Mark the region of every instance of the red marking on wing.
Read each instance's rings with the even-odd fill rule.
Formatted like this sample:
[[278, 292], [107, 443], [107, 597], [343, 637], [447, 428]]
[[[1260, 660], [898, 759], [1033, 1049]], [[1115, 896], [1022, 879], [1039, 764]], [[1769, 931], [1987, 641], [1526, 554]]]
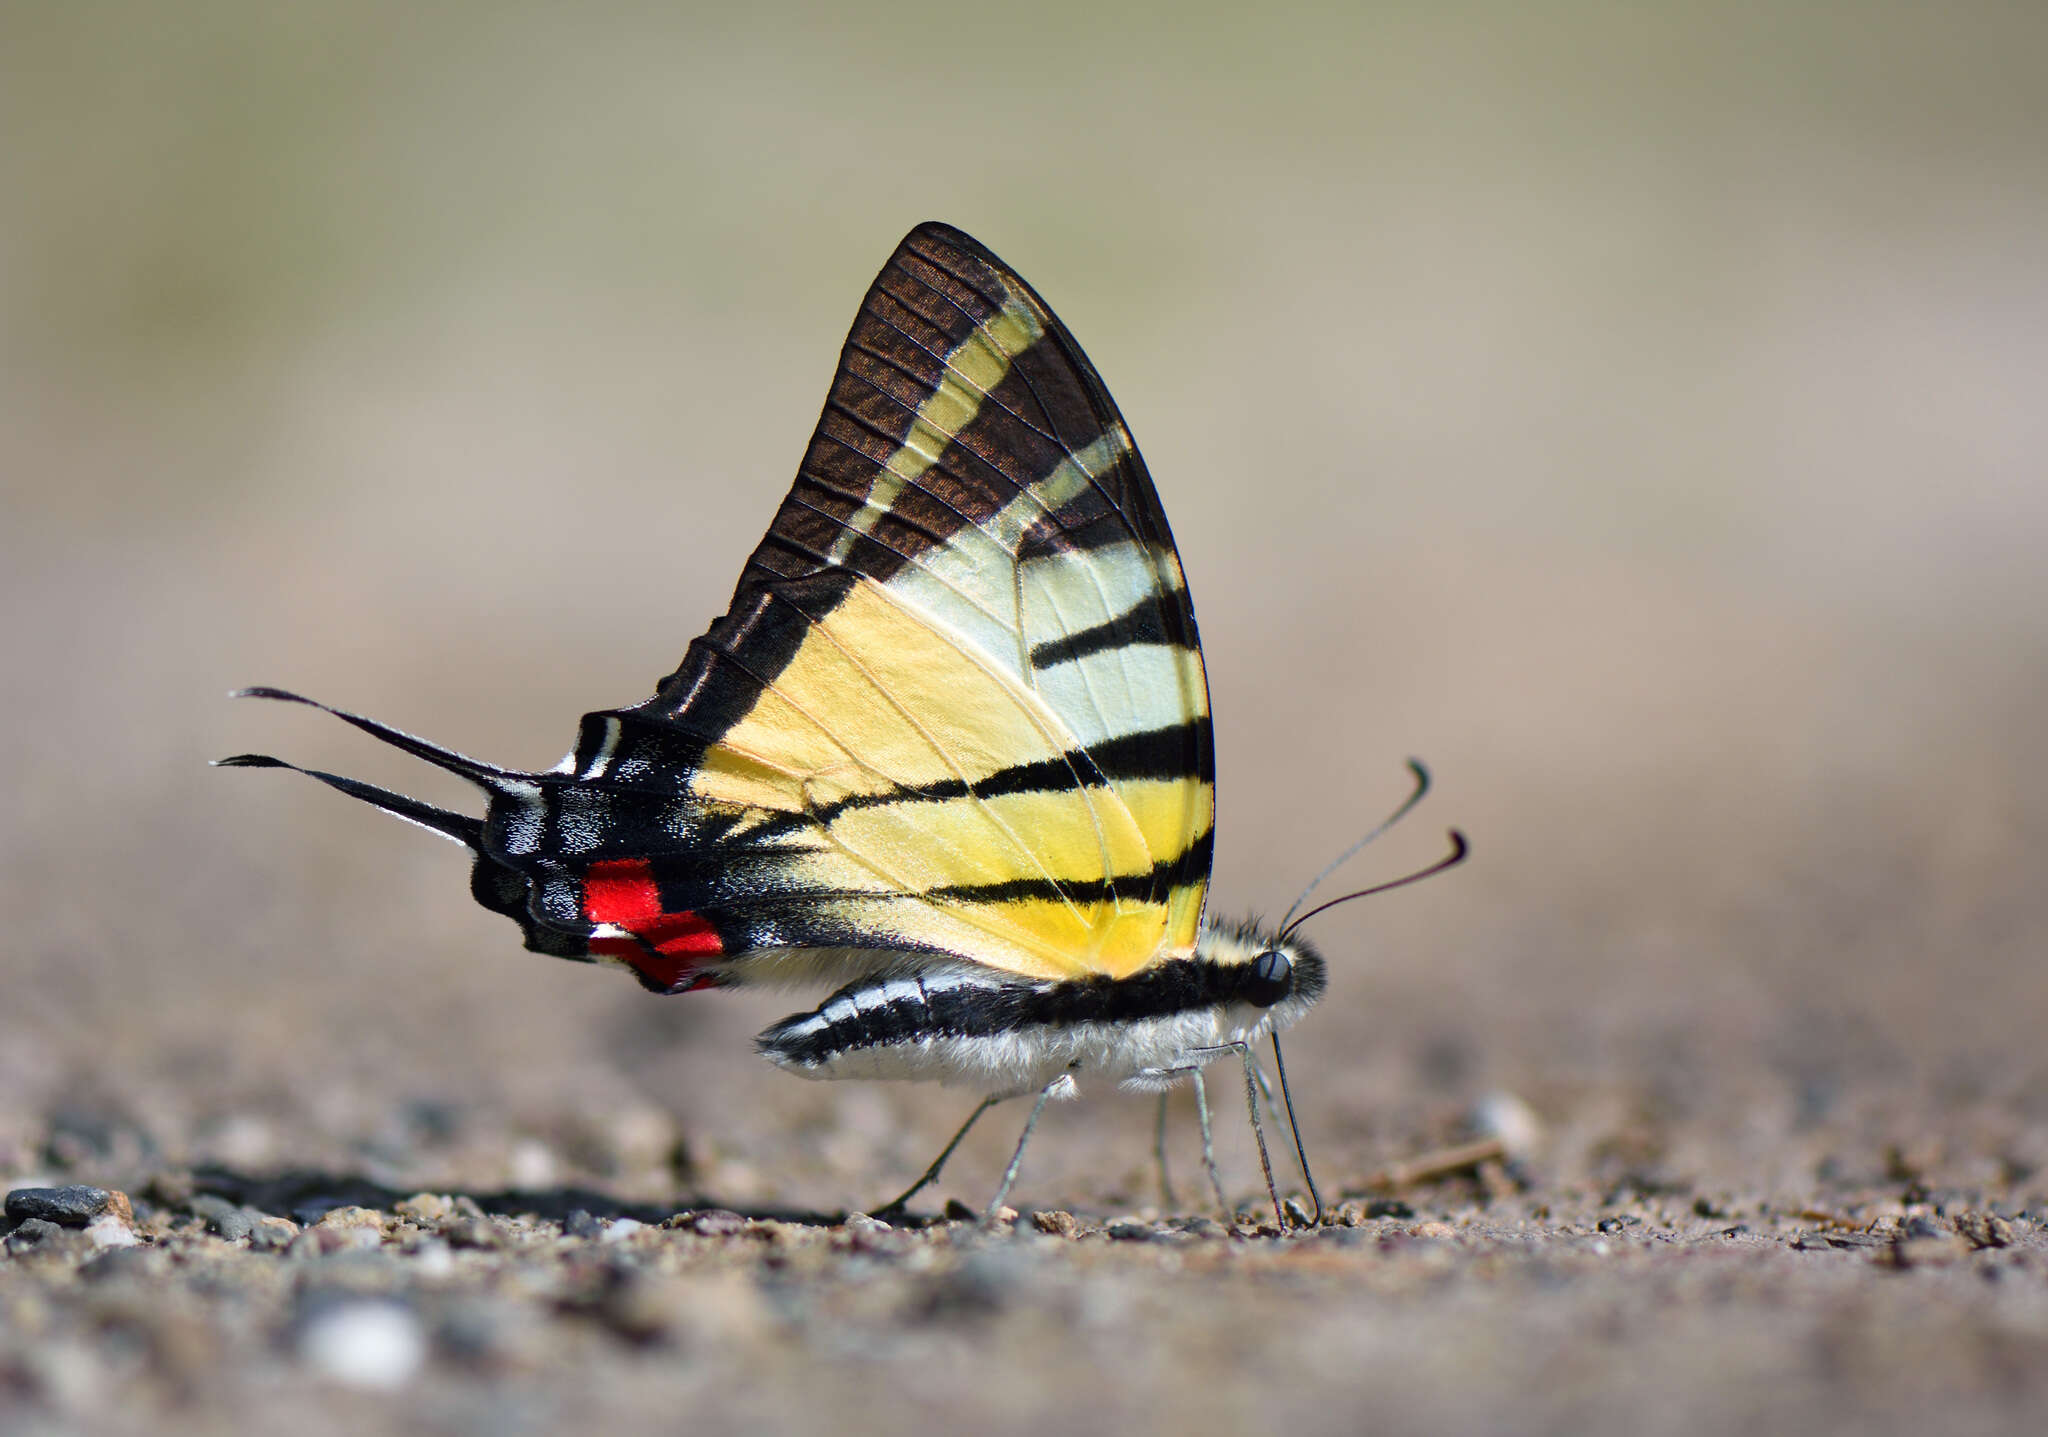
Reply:
[[671, 994], [710, 985], [710, 975], [701, 973], [698, 959], [722, 955], [723, 946], [713, 926], [696, 912], [665, 913], [650, 866], [645, 860], [608, 860], [593, 863], [585, 879], [584, 910], [591, 922], [612, 924], [626, 929], [633, 938], [594, 937], [587, 943], [591, 952], [621, 959], [634, 968], [647, 986]]

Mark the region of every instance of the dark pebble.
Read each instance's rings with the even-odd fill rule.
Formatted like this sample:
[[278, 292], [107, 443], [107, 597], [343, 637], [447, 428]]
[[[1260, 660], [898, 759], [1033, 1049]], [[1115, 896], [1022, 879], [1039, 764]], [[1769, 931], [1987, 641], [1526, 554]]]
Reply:
[[1604, 1234], [1616, 1233], [1626, 1228], [1640, 1224], [1640, 1219], [1633, 1216], [1622, 1215], [1602, 1219], [1597, 1225], [1597, 1230]]
[[1411, 1219], [1417, 1214], [1410, 1204], [1397, 1199], [1373, 1199], [1364, 1204], [1364, 1216], [1369, 1219]]
[[950, 1221], [972, 1221], [979, 1217], [977, 1212], [957, 1198], [949, 1198], [944, 1211], [944, 1216]]
[[71, 1241], [84, 1242], [83, 1238], [76, 1238], [62, 1226], [41, 1218], [29, 1218], [13, 1230], [6, 1238], [5, 1245], [9, 1255], [35, 1251], [58, 1251], [69, 1245]]
[[262, 1215], [215, 1195], [201, 1194], [192, 1198], [188, 1204], [189, 1210], [204, 1221], [208, 1230], [231, 1242], [250, 1238], [258, 1221]]
[[590, 1240], [600, 1237], [605, 1229], [606, 1223], [596, 1218], [586, 1210], [579, 1208], [570, 1213], [564, 1223], [564, 1232], [567, 1237]]
[[1948, 1235], [1946, 1230], [1931, 1220], [1923, 1216], [1912, 1216], [1902, 1226], [1902, 1235], [1906, 1238], [1940, 1238]]
[[47, 1188], [23, 1188], [10, 1191], [5, 1200], [5, 1213], [8, 1220], [15, 1223], [37, 1220], [73, 1227], [83, 1227], [107, 1211], [113, 1200], [113, 1194], [102, 1188], [80, 1185]]
[[507, 1244], [504, 1234], [484, 1218], [464, 1217], [443, 1226], [441, 1234], [451, 1247], [484, 1250], [504, 1248]]
[[1138, 1242], [1148, 1242], [1160, 1240], [1161, 1234], [1149, 1224], [1132, 1221], [1117, 1221], [1109, 1224], [1106, 1229], [1108, 1236], [1114, 1240]]

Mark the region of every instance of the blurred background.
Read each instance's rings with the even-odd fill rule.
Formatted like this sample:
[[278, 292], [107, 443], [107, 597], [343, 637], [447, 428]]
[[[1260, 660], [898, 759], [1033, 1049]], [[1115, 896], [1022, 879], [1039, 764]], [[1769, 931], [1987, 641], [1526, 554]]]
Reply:
[[[288, 775], [208, 771], [207, 758], [256, 748], [474, 807], [465, 792], [316, 713], [224, 700], [243, 683], [288, 685], [502, 762], [551, 765], [585, 710], [640, 699], [716, 612], [794, 472], [859, 296], [902, 232], [928, 217], [960, 224], [1020, 268], [1078, 334], [1121, 402], [1171, 512], [1204, 629], [1221, 753], [1216, 911], [1277, 913], [1320, 865], [1400, 797], [1411, 752], [1440, 780], [1425, 811], [1346, 871], [1365, 883], [1429, 861], [1454, 822], [1476, 846], [1465, 870], [1318, 921], [1335, 980], [1291, 1052], [1305, 1127], [1331, 1187], [1448, 1135], [1481, 1094], [1514, 1091], [1552, 1122], [1559, 1182], [1623, 1161], [1772, 1190], [1905, 1148], [1915, 1169], [2020, 1184], [2047, 1161], [2047, 717], [2048, 11], [2037, 5], [1379, 4], [1360, 6], [732, 7], [211, 3], [14, 6], [0, 63], [0, 992], [0, 1178], [110, 1162], [318, 1163], [411, 1186], [599, 1181], [655, 1198], [696, 1187], [725, 1202], [873, 1203], [920, 1166], [970, 1101], [931, 1089], [802, 1084], [761, 1065], [748, 1042], [790, 999], [648, 997], [621, 976], [535, 957], [468, 899], [460, 851]], [[1095, 1090], [1044, 1130], [1019, 1200], [1111, 1204], [1145, 1197], [1149, 1103]], [[953, 1185], [979, 1202], [1011, 1137], [992, 1123]], [[1234, 1186], [1257, 1186], [1241, 1124], [1224, 1123]]]

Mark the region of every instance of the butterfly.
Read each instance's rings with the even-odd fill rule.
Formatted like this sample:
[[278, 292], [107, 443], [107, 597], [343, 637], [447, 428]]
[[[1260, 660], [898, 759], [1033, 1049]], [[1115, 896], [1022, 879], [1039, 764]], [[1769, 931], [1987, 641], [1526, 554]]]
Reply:
[[[761, 1032], [757, 1048], [771, 1062], [803, 1077], [925, 1079], [977, 1089], [984, 1101], [901, 1204], [932, 1181], [973, 1122], [1003, 1097], [1037, 1094], [1030, 1122], [1083, 1076], [1163, 1089], [1229, 1053], [1246, 1057], [1247, 1099], [1257, 1128], [1249, 1045], [1297, 1022], [1326, 989], [1326, 962], [1289, 922], [1269, 928], [1206, 917], [1214, 816], [1214, 746], [1202, 649], [1182, 565], [1161, 503], [1125, 422], [1080, 345], [1018, 273], [956, 228], [925, 223], [902, 240], [863, 300], [793, 487], [743, 569], [730, 605], [643, 703], [586, 714], [572, 753], [545, 773], [498, 767], [277, 688], [242, 694], [311, 705], [480, 787], [488, 802], [481, 820], [333, 773], [297, 770], [470, 849], [474, 898], [519, 923], [529, 950], [624, 968], [657, 994], [756, 984], [831, 987], [824, 1001]], [[1025, 1146], [1021, 1138], [990, 1212], [1010, 1193]], [[243, 754], [223, 765], [296, 768], [268, 755]]]

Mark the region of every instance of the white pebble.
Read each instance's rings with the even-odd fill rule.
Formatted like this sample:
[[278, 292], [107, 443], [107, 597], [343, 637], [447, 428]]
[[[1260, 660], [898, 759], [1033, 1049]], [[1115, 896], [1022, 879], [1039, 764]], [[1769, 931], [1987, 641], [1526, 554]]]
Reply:
[[105, 1249], [137, 1245], [139, 1240], [129, 1224], [118, 1215], [110, 1212], [102, 1215], [84, 1229], [86, 1236], [96, 1248]]
[[1530, 1157], [1542, 1146], [1545, 1135], [1542, 1121], [1527, 1103], [1510, 1092], [1495, 1092], [1484, 1096], [1474, 1108], [1474, 1125], [1479, 1132], [1499, 1139], [1510, 1158], [1520, 1159]]
[[399, 1388], [415, 1375], [426, 1357], [426, 1343], [418, 1321], [408, 1309], [385, 1301], [350, 1301], [318, 1313], [303, 1326], [298, 1339], [298, 1353], [306, 1363], [326, 1377], [348, 1386], [387, 1391]]
[[646, 1225], [633, 1218], [621, 1217], [606, 1224], [600, 1236], [600, 1243], [613, 1244], [623, 1241], [633, 1233], [642, 1229]]

